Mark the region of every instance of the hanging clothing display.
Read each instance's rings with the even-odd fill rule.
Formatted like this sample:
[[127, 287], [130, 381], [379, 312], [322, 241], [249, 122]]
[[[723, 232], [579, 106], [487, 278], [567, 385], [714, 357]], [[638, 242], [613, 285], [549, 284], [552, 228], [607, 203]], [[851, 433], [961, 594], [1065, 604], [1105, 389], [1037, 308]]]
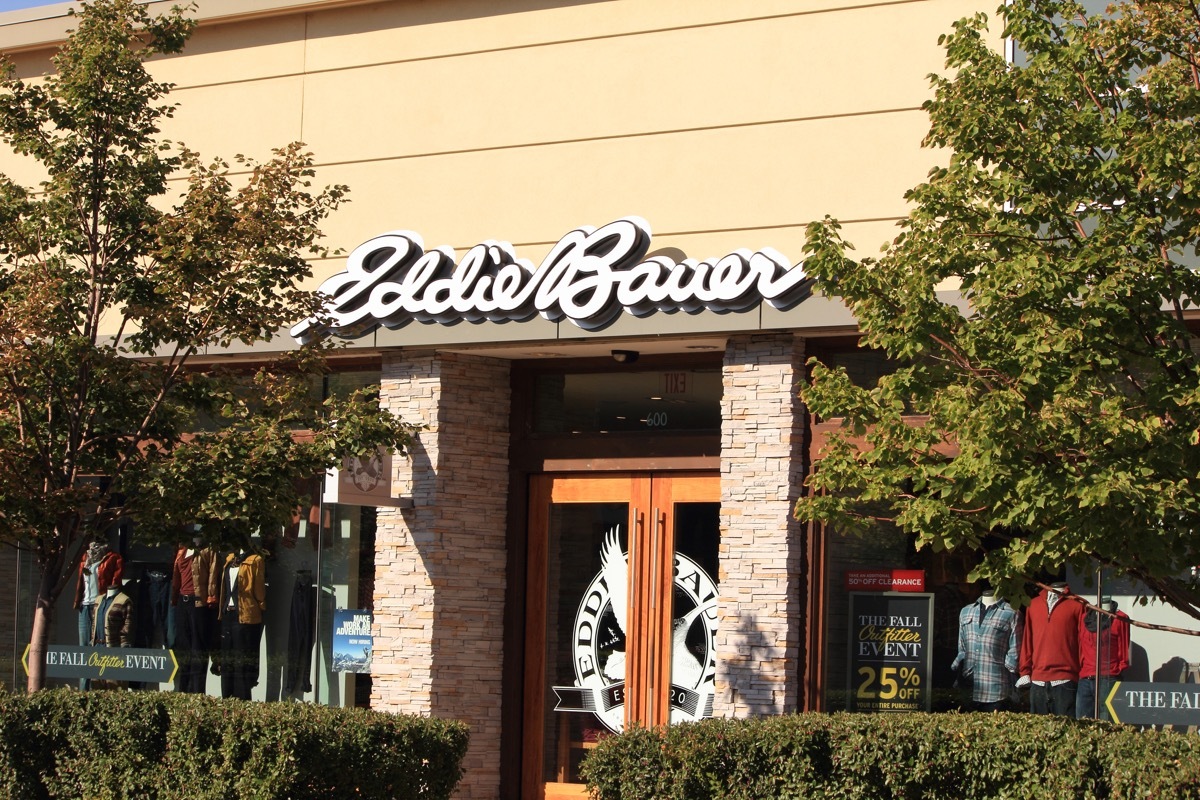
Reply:
[[[1115, 602], [1110, 602], [1107, 609], [1115, 615], [1102, 614], [1094, 610], [1088, 610], [1081, 618], [1079, 633], [1080, 661], [1080, 677], [1077, 688], [1076, 701], [1076, 718], [1090, 718], [1111, 719], [1105, 702], [1115, 682], [1130, 663], [1130, 627], [1128, 615], [1117, 609]], [[1099, 663], [1097, 659], [1097, 649], [1099, 649]]]
[[289, 616], [288, 663], [284, 692], [285, 696], [295, 696], [312, 691], [311, 670], [315, 630], [315, 621], [317, 590], [311, 571], [302, 570], [297, 572], [294, 585]]
[[139, 647], [169, 647], [167, 624], [170, 605], [171, 577], [166, 569], [156, 566], [148, 566], [137, 583], [136, 597], [137, 617], [137, 641]]

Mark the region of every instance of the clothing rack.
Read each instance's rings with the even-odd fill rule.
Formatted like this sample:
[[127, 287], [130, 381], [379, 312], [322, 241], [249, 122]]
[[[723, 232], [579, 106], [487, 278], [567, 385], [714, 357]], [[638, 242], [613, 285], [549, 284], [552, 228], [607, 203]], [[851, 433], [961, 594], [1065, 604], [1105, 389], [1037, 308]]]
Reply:
[[170, 562], [156, 561], [129, 560], [125, 562], [126, 568], [135, 572], [140, 577], [151, 571], [156, 571], [165, 573], [169, 578], [171, 574], [173, 566]]

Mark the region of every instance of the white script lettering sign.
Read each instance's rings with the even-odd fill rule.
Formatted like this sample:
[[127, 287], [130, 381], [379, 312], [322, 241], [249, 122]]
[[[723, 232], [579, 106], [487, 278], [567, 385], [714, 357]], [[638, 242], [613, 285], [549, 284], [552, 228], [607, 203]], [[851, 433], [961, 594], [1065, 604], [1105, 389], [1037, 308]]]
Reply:
[[348, 257], [346, 270], [326, 280], [318, 289], [326, 298], [326, 318], [310, 317], [291, 328], [291, 335], [303, 343], [329, 334], [349, 339], [363, 335], [380, 325], [395, 329], [414, 321], [447, 325], [463, 322], [499, 322], [527, 320], [538, 314], [554, 323], [565, 318], [584, 330], [599, 330], [612, 323], [622, 312], [641, 317], [657, 312], [745, 311], [764, 301], [784, 310], [806, 298], [812, 286], [801, 264], [795, 265], [772, 248], [752, 252], [742, 249], [708, 262], [687, 259], [677, 262], [661, 255], [645, 259], [652, 235], [647, 221], [627, 216], [599, 228], [581, 227], [563, 236], [536, 269], [529, 260], [516, 258], [512, 244], [490, 240], [472, 247], [457, 264], [453, 249], [441, 247], [426, 251], [421, 236], [409, 231], [394, 231], [377, 236], [357, 247]]

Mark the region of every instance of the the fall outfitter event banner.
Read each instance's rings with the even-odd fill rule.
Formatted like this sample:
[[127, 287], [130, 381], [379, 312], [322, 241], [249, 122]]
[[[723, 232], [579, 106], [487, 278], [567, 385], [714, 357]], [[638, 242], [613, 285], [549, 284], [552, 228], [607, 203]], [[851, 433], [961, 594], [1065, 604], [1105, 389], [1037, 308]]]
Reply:
[[892, 712], [929, 711], [931, 707], [931, 682], [933, 594], [902, 592], [850, 592], [849, 597], [849, 627], [848, 710], [865, 712]]

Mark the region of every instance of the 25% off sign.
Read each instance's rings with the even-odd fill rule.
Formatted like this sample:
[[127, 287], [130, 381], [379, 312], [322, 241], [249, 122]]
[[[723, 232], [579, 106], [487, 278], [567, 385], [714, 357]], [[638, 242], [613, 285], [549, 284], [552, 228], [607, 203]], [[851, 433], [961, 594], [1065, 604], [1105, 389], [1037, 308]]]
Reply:
[[910, 593], [851, 593], [850, 599], [848, 709], [852, 711], [879, 712], [928, 711], [931, 705], [930, 685], [933, 595]]
[[863, 666], [857, 670], [860, 681], [855, 693], [858, 701], [914, 701], [922, 698], [921, 677], [914, 667], [885, 667]]

